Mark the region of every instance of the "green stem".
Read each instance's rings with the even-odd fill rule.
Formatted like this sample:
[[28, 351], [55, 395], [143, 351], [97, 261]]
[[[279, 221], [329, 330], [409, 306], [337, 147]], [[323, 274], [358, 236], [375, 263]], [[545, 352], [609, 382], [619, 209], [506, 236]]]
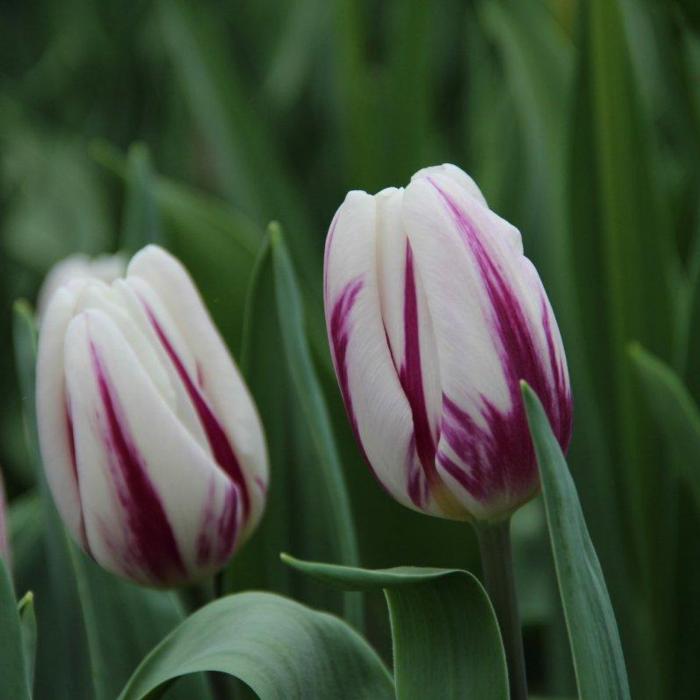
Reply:
[[511, 700], [528, 700], [523, 642], [515, 586], [510, 538], [510, 518], [496, 523], [478, 524], [476, 528], [482, 563], [484, 584], [494, 607], [501, 631], [509, 674], [511, 694]]

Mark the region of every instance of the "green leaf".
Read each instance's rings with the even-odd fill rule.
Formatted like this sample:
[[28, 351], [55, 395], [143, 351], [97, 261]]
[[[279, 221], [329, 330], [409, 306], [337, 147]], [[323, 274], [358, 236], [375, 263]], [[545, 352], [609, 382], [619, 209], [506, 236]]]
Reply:
[[23, 654], [27, 678], [27, 684], [30, 690], [33, 688], [35, 667], [37, 638], [37, 629], [33, 593], [30, 591], [21, 599], [18, 605], [18, 612], [20, 620], [23, 648]]
[[31, 692], [28, 683], [28, 674], [25, 664], [23, 635], [14, 592], [9, 572], [2, 558], [0, 558], [0, 620], [2, 620], [2, 630], [0, 634], [0, 700], [30, 700]]
[[587, 529], [575, 487], [559, 445], [552, 431], [541, 403], [530, 387], [522, 382], [522, 393], [540, 471], [547, 521], [561, 598], [568, 630], [578, 689], [581, 700], [629, 700], [630, 696], [624, 659], [614, 614], [601, 568]]
[[[85, 556], [68, 537], [53, 503], [40, 462], [34, 403], [34, 369], [36, 358], [36, 334], [33, 316], [27, 303], [18, 302], [15, 307], [15, 344], [23, 397], [29, 449], [35, 464], [43, 504], [44, 544], [47, 560], [48, 598], [40, 601], [38, 678], [42, 692], [48, 694], [52, 677], [54, 686], [51, 697], [111, 699], [115, 696], [135, 666], [154, 645], [185, 617], [174, 594], [147, 590], [120, 580], [102, 570]], [[182, 689], [184, 697], [206, 697], [207, 691], [201, 684]]]
[[162, 243], [162, 232], [160, 219], [155, 196], [155, 182], [148, 150], [145, 145], [136, 143], [131, 146], [127, 155], [126, 174], [126, 199], [121, 234], [120, 247], [131, 255], [149, 243]]
[[681, 471], [680, 475], [686, 479], [691, 488], [700, 509], [700, 458], [700, 410], [678, 375], [666, 364], [645, 350], [639, 344], [631, 345], [629, 352], [641, 380], [650, 408], [659, 427], [681, 458], [673, 461]]
[[[267, 514], [256, 537], [227, 572], [227, 590], [255, 587], [272, 587], [279, 592], [292, 593], [318, 608], [335, 602], [325, 592], [291, 586], [285, 568], [279, 564], [278, 553], [289, 548], [300, 549], [311, 556], [328, 556], [354, 565], [358, 560], [355, 528], [342, 469], [325, 399], [312, 360], [306, 333], [304, 310], [296, 276], [279, 228], [275, 223], [270, 228], [270, 237], [256, 264], [245, 316], [242, 367], [263, 419], [270, 451], [271, 473]], [[362, 600], [356, 594], [345, 594], [344, 611], [348, 620], [360, 629], [363, 624]]]
[[361, 637], [342, 621], [330, 615], [312, 610], [290, 600], [267, 593], [241, 593], [220, 599], [194, 613], [160, 643], [136, 670], [120, 696], [120, 700], [135, 700], [159, 697], [171, 681], [187, 674], [205, 671], [217, 671], [237, 677], [265, 700], [285, 700], [289, 698], [353, 700], [388, 700], [394, 697], [391, 679], [379, 658]]
[[[275, 281], [277, 312], [292, 389], [301, 409], [301, 413], [311, 440], [310, 456], [315, 467], [315, 477], [320, 481], [330, 514], [327, 524], [330, 536], [335, 544], [340, 560], [354, 566], [359, 560], [354, 521], [342, 467], [324, 395], [313, 364], [308, 340], [305, 334], [306, 325], [301, 295], [295, 273], [279, 225], [270, 224], [270, 241]], [[348, 596], [346, 600], [346, 613], [355, 625], [362, 628], [362, 602], [357, 596]]]
[[505, 657], [495, 614], [487, 595], [479, 581], [471, 574], [463, 570], [406, 567], [378, 570], [369, 570], [298, 560], [282, 554], [284, 561], [299, 571], [345, 590], [367, 591], [383, 589], [387, 599], [392, 626], [397, 700], [421, 700], [432, 697], [446, 699], [501, 700], [509, 696]]

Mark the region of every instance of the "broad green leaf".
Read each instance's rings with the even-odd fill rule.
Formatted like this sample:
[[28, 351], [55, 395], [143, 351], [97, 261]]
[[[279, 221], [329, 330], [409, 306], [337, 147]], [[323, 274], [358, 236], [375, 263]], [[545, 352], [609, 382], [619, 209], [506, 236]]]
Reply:
[[[322, 485], [322, 496], [327, 500], [329, 517], [326, 524], [340, 559], [350, 565], [357, 565], [359, 558], [354, 521], [342, 467], [324, 395], [313, 364], [308, 340], [305, 334], [306, 323], [301, 295], [295, 273], [280, 228], [273, 223], [270, 227], [270, 241], [275, 281], [277, 313], [291, 384], [310, 438], [309, 460], [313, 463], [306, 466], [316, 469], [314, 476]], [[362, 629], [362, 604], [357, 596], [347, 596], [346, 613], [355, 625]]]
[[523, 382], [522, 393], [539, 467], [550, 539], [562, 603], [567, 624], [578, 689], [581, 700], [629, 700], [630, 696], [626, 668], [614, 613], [598, 558], [589, 536], [575, 487], [559, 445], [553, 434], [546, 415], [539, 400], [532, 390]]
[[691, 488], [700, 509], [700, 411], [696, 403], [676, 373], [666, 364], [636, 344], [630, 347], [630, 355], [639, 375], [651, 410], [658, 425], [680, 458], [672, 461], [682, 470], [681, 476], [686, 479]]
[[265, 516], [250, 541], [236, 557], [226, 571], [224, 582], [224, 591], [256, 589], [267, 589], [301, 598], [310, 603], [304, 591], [292, 590], [288, 570], [279, 562], [279, 552], [290, 546], [297, 536], [299, 520], [303, 519], [304, 509], [298, 508], [297, 518], [293, 514], [293, 484], [298, 481], [301, 486], [310, 482], [295, 478], [296, 458], [291, 453], [290, 427], [288, 417], [293, 411], [290, 399], [289, 379], [284, 362], [280, 362], [279, 351], [282, 344], [276, 310], [275, 286], [269, 239], [265, 239], [252, 273], [243, 324], [240, 368], [253, 395], [264, 426], [270, 466], [270, 475]]
[[34, 607], [34, 596], [30, 590], [18, 603], [18, 612], [20, 620], [21, 631], [23, 647], [23, 653], [25, 668], [27, 676], [27, 686], [31, 689], [33, 688], [36, 656], [37, 632], [36, 619]]
[[283, 554], [283, 560], [296, 569], [329, 584], [348, 590], [365, 591], [384, 589], [391, 619], [394, 653], [396, 691], [398, 700], [422, 700], [433, 697], [444, 699], [502, 700], [509, 697], [506, 663], [500, 633], [493, 609], [486, 593], [477, 579], [466, 571], [445, 569], [406, 567], [378, 570], [369, 570], [298, 560]]
[[162, 233], [161, 224], [156, 202], [154, 176], [147, 147], [138, 143], [131, 146], [127, 155], [126, 172], [126, 197], [120, 241], [120, 247], [131, 255], [149, 243], [162, 243]]
[[[266, 429], [271, 465], [269, 501], [266, 516], [259, 533], [242, 554], [243, 560], [233, 562], [227, 574], [227, 590], [264, 586], [286, 593], [294, 592], [307, 602], [319, 607], [327, 604], [328, 598], [305, 587], [292, 589], [284, 567], [280, 567], [278, 553], [291, 547], [311, 556], [328, 556], [352, 564], [358, 561], [355, 528], [342, 469], [325, 399], [312, 361], [306, 336], [304, 310], [294, 270], [278, 226], [274, 224], [270, 226], [270, 237], [257, 262], [249, 296], [245, 320], [242, 367], [259, 409]], [[362, 601], [356, 594], [345, 594], [345, 615], [357, 628], [363, 627]]]
[[[50, 697], [71, 699], [81, 697], [109, 700], [114, 697], [139, 661], [157, 642], [183, 619], [184, 615], [174, 594], [148, 590], [120, 580], [105, 572], [78, 550], [66, 533], [51, 498], [40, 462], [34, 403], [34, 370], [36, 347], [34, 319], [27, 304], [17, 303], [15, 319], [15, 343], [23, 396], [29, 448], [37, 471], [44, 512], [43, 516], [49, 585], [47, 600], [39, 600], [39, 642], [38, 675], [41, 682], [38, 692], [49, 694], [51, 676], [54, 684]], [[189, 696], [206, 697], [207, 692], [199, 678], [199, 685], [189, 686]], [[183, 688], [183, 698], [187, 697], [187, 688]]]
[[2, 558], [0, 558], [0, 619], [2, 623], [0, 634], [0, 700], [29, 700], [32, 696], [28, 681], [28, 672], [25, 664], [23, 635], [13, 587], [9, 572]]
[[187, 674], [205, 671], [216, 671], [232, 675], [244, 682], [263, 700], [302, 698], [310, 700], [378, 700], [395, 698], [390, 676], [377, 655], [357, 633], [339, 619], [325, 613], [314, 611], [288, 599], [267, 593], [241, 593], [217, 600], [194, 613], [161, 642], [143, 661], [124, 688], [119, 700], [136, 700], [159, 697], [170, 682]]

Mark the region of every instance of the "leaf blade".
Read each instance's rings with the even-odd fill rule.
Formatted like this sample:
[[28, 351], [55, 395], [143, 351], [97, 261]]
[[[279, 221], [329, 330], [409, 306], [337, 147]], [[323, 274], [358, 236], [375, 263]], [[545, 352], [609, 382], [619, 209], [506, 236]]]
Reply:
[[251, 687], [260, 697], [272, 700], [296, 697], [322, 700], [330, 697], [351, 700], [389, 700], [394, 697], [390, 676], [376, 655], [361, 637], [342, 621], [328, 614], [314, 611], [290, 600], [268, 593], [240, 593], [217, 600], [193, 614], [156, 647], [135, 672], [120, 695], [120, 700], [138, 700], [145, 697], [159, 697], [165, 684], [187, 673], [206, 671], [218, 671], [237, 677]]
[[501, 700], [509, 696], [505, 657], [498, 624], [486, 592], [474, 576], [464, 570], [411, 567], [374, 570], [303, 561], [283, 554], [283, 561], [298, 570], [322, 581], [345, 589], [366, 591], [384, 589], [388, 604], [393, 635], [397, 699], [402, 700], [417, 700], [434, 696], [439, 687], [439, 697], [447, 699]]
[[616, 622], [601, 567], [589, 536], [574, 484], [561, 451], [539, 399], [528, 385], [522, 382], [522, 393], [540, 472], [547, 520], [557, 576], [571, 647], [580, 698], [602, 700], [629, 700], [630, 696], [624, 659]]

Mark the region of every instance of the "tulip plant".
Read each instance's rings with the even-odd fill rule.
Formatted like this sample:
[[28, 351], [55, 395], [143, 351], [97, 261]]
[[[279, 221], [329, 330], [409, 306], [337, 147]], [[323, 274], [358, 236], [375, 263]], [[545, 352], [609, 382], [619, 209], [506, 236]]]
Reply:
[[[218, 671], [240, 679], [261, 698], [528, 698], [527, 677], [509, 531], [511, 514], [544, 489], [550, 534], [582, 697], [591, 697], [590, 688], [605, 688], [602, 697], [629, 698], [624, 661], [605, 584], [563, 458], [572, 432], [572, 397], [562, 339], [538, 273], [524, 254], [520, 232], [491, 210], [474, 180], [453, 164], [419, 170], [405, 189], [349, 193], [329, 226], [324, 265], [324, 296], [329, 347], [347, 417], [364, 460], [389, 496], [423, 514], [472, 524], [478, 538], [484, 582], [466, 571], [405, 567], [367, 571], [347, 562], [309, 562], [278, 552], [291, 568], [348, 590], [385, 589], [391, 615], [395, 650], [393, 675], [366, 641], [347, 623], [268, 592], [226, 594], [224, 567], [233, 577], [245, 564], [234, 557], [262, 520], [271, 479], [263, 424], [250, 392], [184, 266], [162, 248], [149, 244], [124, 264], [121, 259], [66, 261], [50, 274], [42, 294], [35, 377], [36, 434], [46, 493], [54, 499], [46, 517], [73, 539], [55, 543], [71, 563], [81, 599], [97, 596], [113, 575], [131, 583], [125, 591], [147, 609], [138, 587], [181, 590], [190, 613], [131, 668], [119, 698], [145, 698], [185, 675]], [[10, 697], [31, 697], [36, 649], [32, 597], [15, 611], [4, 526], [0, 528], [0, 553], [4, 555], [3, 611], [9, 621], [4, 666]], [[287, 272], [289, 313], [300, 302], [280, 229], [271, 227], [269, 247], [279, 269]], [[242, 690], [196, 674], [191, 685], [174, 686], [191, 697], [237, 697]], [[83, 604], [89, 653], [104, 654], [100, 614]], [[23, 310], [18, 323], [31, 354], [34, 334], [31, 311]], [[362, 608], [347, 607], [348, 620], [364, 628]], [[105, 698], [116, 689], [94, 676], [97, 695]], [[340, 530], [351, 524], [342, 505], [333, 517]], [[346, 490], [341, 474], [330, 490]], [[292, 314], [289, 333], [300, 333]], [[248, 548], [266, 546], [254, 537]], [[598, 612], [602, 626], [588, 616]]]
[[700, 686], [700, 468], [700, 17], [697, 0], [452, 1], [260, 0], [250, 3], [161, 0], [137, 3], [45, 0], [4, 6], [0, 96], [0, 375], [0, 700], [695, 700]]

